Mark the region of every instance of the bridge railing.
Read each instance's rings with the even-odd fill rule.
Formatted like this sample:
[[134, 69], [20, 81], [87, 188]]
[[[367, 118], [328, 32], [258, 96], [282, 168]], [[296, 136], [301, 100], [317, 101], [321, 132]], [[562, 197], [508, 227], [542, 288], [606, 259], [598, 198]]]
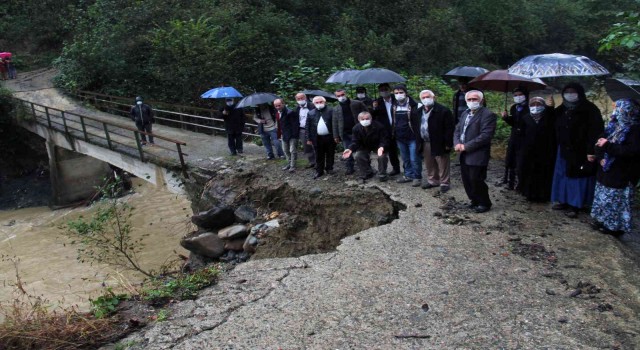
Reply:
[[[210, 109], [190, 106], [166, 104], [160, 101], [152, 101], [147, 101], [152, 105], [155, 113], [155, 119], [161, 124], [197, 132], [212, 133], [225, 133], [224, 121], [219, 115], [218, 111]], [[113, 114], [124, 116], [129, 118], [132, 98], [111, 95], [81, 90], [68, 92], [83, 101], [89, 102], [97, 108]], [[258, 125], [254, 123], [246, 122], [243, 134], [245, 139], [261, 137], [257, 133]], [[246, 120], [251, 120], [246, 116]]]
[[[153, 155], [145, 151], [141, 139], [141, 135], [153, 136], [156, 140], [161, 140], [173, 146], [166, 147], [157, 143], [155, 147], [177, 154], [182, 169], [186, 168], [184, 157], [188, 155], [182, 151], [182, 146], [186, 146], [185, 142], [153, 133], [147, 133], [125, 125], [120, 125], [101, 119], [67, 111], [31, 102], [14, 97], [13, 99], [17, 106], [21, 106], [22, 112], [28, 116], [27, 120], [32, 120], [49, 128], [63, 132], [67, 138], [76, 139], [81, 139], [89, 143], [105, 146], [110, 150], [137, 157], [145, 163]], [[135, 141], [135, 147], [130, 144]]]

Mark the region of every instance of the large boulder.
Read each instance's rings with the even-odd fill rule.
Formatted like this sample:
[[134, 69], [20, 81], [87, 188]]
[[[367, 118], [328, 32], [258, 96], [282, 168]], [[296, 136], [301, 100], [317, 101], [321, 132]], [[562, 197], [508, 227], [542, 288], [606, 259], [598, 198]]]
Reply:
[[242, 238], [246, 237], [249, 233], [249, 228], [245, 225], [231, 225], [233, 226], [226, 227], [218, 232], [218, 236], [223, 239], [229, 239]]
[[241, 205], [234, 211], [235, 217], [237, 222], [246, 223], [250, 222], [255, 219], [257, 215], [257, 211], [253, 208], [249, 206], [245, 205]]
[[245, 242], [245, 238], [239, 238], [237, 239], [229, 240], [225, 241], [225, 243], [224, 247], [226, 250], [237, 251], [243, 251], [243, 247]]
[[210, 258], [217, 258], [223, 255], [225, 251], [224, 247], [225, 243], [222, 239], [220, 239], [216, 233], [210, 232], [206, 232], [202, 233], [197, 233], [184, 237], [180, 242], [181, 246], [195, 254]]
[[234, 212], [231, 207], [223, 206], [225, 207], [214, 207], [207, 211], [198, 213], [198, 214], [192, 216], [191, 221], [196, 225], [201, 228], [208, 230], [214, 230], [226, 227], [234, 223], [235, 219]]
[[255, 253], [259, 241], [258, 240], [254, 235], [248, 235], [243, 245], [243, 250], [248, 253], [251, 254]]

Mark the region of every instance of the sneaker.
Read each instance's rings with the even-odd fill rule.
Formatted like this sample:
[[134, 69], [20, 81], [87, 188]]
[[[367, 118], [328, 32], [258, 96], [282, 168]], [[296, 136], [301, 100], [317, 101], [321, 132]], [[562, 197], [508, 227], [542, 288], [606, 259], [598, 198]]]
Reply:
[[411, 186], [413, 187], [417, 187], [421, 186], [421, 180], [419, 179], [413, 179], [412, 182]]
[[284, 172], [285, 171], [290, 169], [290, 165], [287, 165], [281, 168]]
[[408, 178], [404, 176], [396, 180], [397, 183], [405, 183], [412, 182], [412, 179]]
[[441, 193], [445, 193], [449, 191], [450, 187], [448, 186], [440, 186], [440, 191]]

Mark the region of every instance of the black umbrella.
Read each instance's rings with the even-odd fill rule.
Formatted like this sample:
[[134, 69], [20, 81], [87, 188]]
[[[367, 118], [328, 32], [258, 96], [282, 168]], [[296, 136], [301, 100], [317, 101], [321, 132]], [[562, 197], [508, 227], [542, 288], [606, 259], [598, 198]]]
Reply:
[[347, 83], [352, 84], [375, 84], [397, 82], [404, 82], [407, 80], [397, 73], [387, 69], [381, 68], [370, 68], [361, 71], [351, 80]]
[[326, 80], [326, 83], [349, 83], [354, 77], [358, 75], [361, 71], [356, 69], [349, 69], [345, 70], [341, 70], [334, 73]]
[[636, 81], [627, 79], [620, 79], [610, 78], [605, 81], [605, 88], [610, 98], [614, 101], [621, 99], [628, 98], [634, 99], [640, 103], [640, 81]]
[[261, 92], [257, 92], [247, 96], [240, 100], [236, 108], [240, 108], [256, 106], [260, 104], [268, 104], [272, 103], [275, 99], [279, 99], [280, 97], [274, 94], [270, 93]]
[[312, 97], [317, 96], [321, 96], [326, 98], [327, 99], [337, 100], [334, 94], [321, 90], [315, 90], [307, 89], [309, 90], [304, 90], [301, 92], [308, 96]]
[[443, 77], [448, 78], [460, 78], [465, 77], [470, 78], [474, 78], [482, 74], [489, 72], [490, 71], [482, 67], [466, 66], [459, 66], [461, 67], [456, 67], [451, 70], [443, 75]]

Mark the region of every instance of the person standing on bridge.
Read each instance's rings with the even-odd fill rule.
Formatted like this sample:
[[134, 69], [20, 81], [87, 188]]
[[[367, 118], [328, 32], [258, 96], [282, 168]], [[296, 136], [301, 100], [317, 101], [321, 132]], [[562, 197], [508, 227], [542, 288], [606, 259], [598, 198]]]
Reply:
[[227, 98], [225, 101], [225, 105], [220, 110], [224, 123], [228, 138], [228, 145], [231, 155], [235, 156], [243, 153], [243, 144], [242, 135], [245, 125], [245, 116], [242, 108], [236, 108], [237, 102], [232, 98]]
[[[133, 106], [130, 113], [131, 117], [134, 121], [138, 130], [149, 134], [149, 143], [154, 146], [154, 139], [152, 133], [152, 123], [155, 121], [153, 115], [153, 111], [151, 107], [147, 104], [143, 103], [143, 98], [139, 96], [136, 99], [136, 105]], [[147, 144], [147, 139], [145, 134], [141, 133], [142, 143], [143, 146]]]

